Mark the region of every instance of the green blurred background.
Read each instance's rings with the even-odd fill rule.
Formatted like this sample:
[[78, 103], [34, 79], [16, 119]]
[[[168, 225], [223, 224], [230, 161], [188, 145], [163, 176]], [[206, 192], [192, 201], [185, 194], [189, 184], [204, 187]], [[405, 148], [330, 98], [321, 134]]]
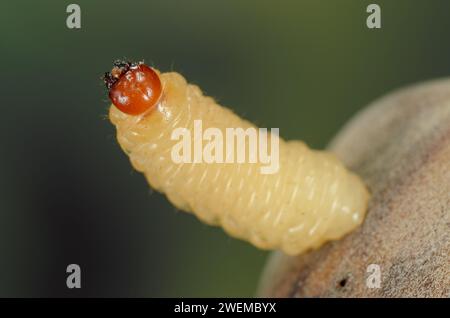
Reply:
[[[445, 1], [362, 1], [358, 0], [326, 1], [174, 1], [78, 1], [82, 11], [82, 29], [73, 31], [66, 27], [66, 7], [70, 1], [3, 1], [0, 5], [1, 106], [0, 139], [2, 147], [0, 162], [0, 296], [163, 296], [253, 296], [268, 254], [225, 235], [221, 229], [208, 227], [189, 215], [175, 210], [162, 195], [150, 191], [142, 175], [134, 171], [115, 140], [115, 131], [105, 116], [109, 104], [100, 78], [116, 58], [142, 59], [163, 71], [176, 70], [223, 104], [263, 127], [280, 127], [281, 136], [290, 139], [303, 139], [314, 148], [322, 148], [352, 115], [373, 99], [393, 89], [412, 82], [448, 75], [450, 68], [450, 1]], [[382, 30], [366, 29], [366, 6], [372, 2], [378, 3], [382, 9]], [[66, 266], [71, 263], [80, 264], [82, 271], [82, 287], [79, 291], [66, 289]]]

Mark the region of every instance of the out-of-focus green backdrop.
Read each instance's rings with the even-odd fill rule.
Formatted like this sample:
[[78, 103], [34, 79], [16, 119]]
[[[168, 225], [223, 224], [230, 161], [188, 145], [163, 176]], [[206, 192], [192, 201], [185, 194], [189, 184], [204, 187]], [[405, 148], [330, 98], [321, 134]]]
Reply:
[[[66, 7], [70, 1], [3, 1], [0, 5], [0, 98], [1, 102], [0, 129], [0, 296], [252, 296], [268, 254], [226, 236], [222, 230], [201, 224], [192, 216], [175, 210], [162, 195], [150, 191], [143, 176], [133, 170], [115, 140], [115, 131], [106, 118], [108, 103], [100, 78], [116, 58], [142, 59], [163, 71], [176, 70], [201, 87], [207, 93], [245, 117], [264, 127], [279, 127], [282, 137], [303, 139], [313, 147], [322, 148], [351, 116], [374, 98], [405, 84], [450, 74], [450, 1], [424, 1], [402, 0], [376, 2], [382, 7], [382, 30], [369, 30], [366, 26], [366, 7], [371, 1], [352, 0], [264, 1], [174, 1], [102, 1], [74, 0], [82, 9], [82, 29], [73, 31], [66, 27]], [[82, 287], [79, 291], [66, 289], [66, 266], [72, 263], [80, 264], [82, 271]]]

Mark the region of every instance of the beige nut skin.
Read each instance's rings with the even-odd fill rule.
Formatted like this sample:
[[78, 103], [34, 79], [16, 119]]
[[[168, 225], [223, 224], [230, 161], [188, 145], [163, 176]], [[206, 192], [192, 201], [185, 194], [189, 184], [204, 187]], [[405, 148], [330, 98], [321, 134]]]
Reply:
[[[328, 243], [320, 249], [295, 257], [289, 257], [279, 252], [272, 253], [260, 282], [259, 295], [269, 297], [450, 297], [450, 79], [441, 79], [413, 86], [388, 95], [370, 105], [353, 119], [335, 138], [330, 147], [345, 163], [366, 181], [373, 194], [366, 219], [362, 226], [341, 240]], [[380, 288], [368, 288], [366, 282], [370, 275], [367, 271], [369, 264], [379, 265], [381, 275]]]

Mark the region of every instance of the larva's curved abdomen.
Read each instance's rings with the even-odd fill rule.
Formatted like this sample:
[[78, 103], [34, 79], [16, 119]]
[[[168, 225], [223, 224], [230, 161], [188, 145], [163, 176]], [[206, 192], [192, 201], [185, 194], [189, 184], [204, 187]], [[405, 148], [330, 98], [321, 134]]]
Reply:
[[175, 163], [171, 158], [172, 147], [180, 141], [170, 139], [174, 128], [184, 127], [194, 132], [194, 120], [202, 120], [203, 131], [210, 127], [218, 128], [225, 134], [225, 128], [246, 128], [255, 127], [247, 121], [243, 120], [226, 108], [217, 105], [213, 99], [204, 96], [198, 87], [187, 84], [183, 77], [176, 73], [159, 74], [163, 85], [163, 95], [159, 104], [145, 116], [132, 116], [122, 113], [113, 105], [110, 110], [110, 119], [117, 128], [118, 141], [137, 170], [143, 172], [152, 187], [166, 194], [170, 201], [180, 209], [191, 212], [208, 224], [220, 225], [231, 235], [251, 242], [258, 247], [266, 249], [280, 248], [288, 254], [298, 254], [307, 249], [317, 247], [326, 241], [340, 238], [362, 222], [367, 205], [368, 195], [366, 188], [358, 177], [347, 171], [332, 154], [308, 149], [301, 141], [279, 141], [279, 171], [273, 174], [261, 174], [261, 163]]

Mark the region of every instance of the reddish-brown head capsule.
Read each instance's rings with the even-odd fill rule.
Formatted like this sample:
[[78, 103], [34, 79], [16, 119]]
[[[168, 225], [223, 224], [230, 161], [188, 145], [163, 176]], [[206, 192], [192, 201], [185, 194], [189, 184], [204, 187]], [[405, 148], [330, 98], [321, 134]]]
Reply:
[[120, 110], [125, 113], [133, 115], [139, 115], [156, 105], [160, 98], [162, 93], [162, 86], [158, 74], [151, 68], [141, 63], [135, 63], [116, 61], [112, 70], [110, 73], [105, 73], [104, 80], [105, 84], [109, 91], [109, 97], [114, 105]]

